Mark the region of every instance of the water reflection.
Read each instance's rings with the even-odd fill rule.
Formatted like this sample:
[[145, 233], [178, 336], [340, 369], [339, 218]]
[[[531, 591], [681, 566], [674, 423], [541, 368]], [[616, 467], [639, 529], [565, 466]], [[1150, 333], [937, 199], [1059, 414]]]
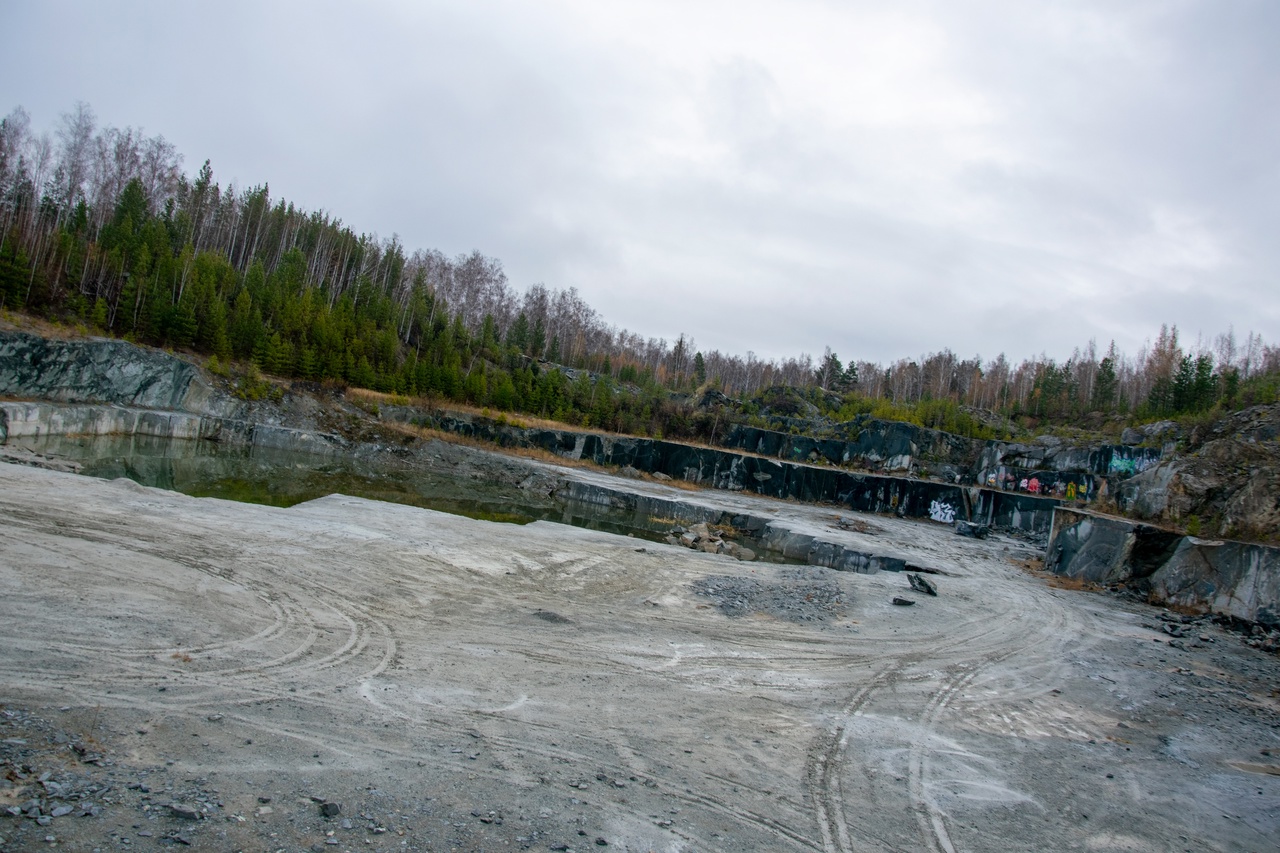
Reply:
[[558, 502], [546, 495], [529, 494], [509, 485], [453, 477], [407, 459], [382, 454], [372, 457], [335, 457], [204, 441], [180, 440], [143, 436], [51, 436], [38, 439], [11, 439], [8, 443], [38, 453], [81, 463], [83, 475], [112, 479], [124, 477], [144, 485], [201, 497], [211, 497], [281, 507], [287, 507], [335, 493], [419, 507], [491, 521], [519, 524], [545, 520], [657, 541], [666, 533], [669, 523], [592, 505]]

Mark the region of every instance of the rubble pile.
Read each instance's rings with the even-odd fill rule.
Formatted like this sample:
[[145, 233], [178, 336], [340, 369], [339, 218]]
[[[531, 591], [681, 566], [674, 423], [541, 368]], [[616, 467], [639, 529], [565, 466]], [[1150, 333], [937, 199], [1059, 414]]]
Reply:
[[672, 530], [665, 540], [668, 544], [681, 546], [711, 554], [725, 554], [743, 561], [754, 561], [757, 557], [756, 552], [729, 539], [725, 539], [723, 533], [710, 527], [705, 523], [699, 523], [687, 528], [678, 526]]
[[806, 567], [783, 570], [775, 581], [742, 576], [720, 575], [698, 579], [692, 583], [693, 592], [712, 600], [720, 611], [731, 617], [760, 614], [791, 622], [812, 622], [838, 618], [846, 614], [849, 595], [832, 576], [834, 572], [830, 570]]

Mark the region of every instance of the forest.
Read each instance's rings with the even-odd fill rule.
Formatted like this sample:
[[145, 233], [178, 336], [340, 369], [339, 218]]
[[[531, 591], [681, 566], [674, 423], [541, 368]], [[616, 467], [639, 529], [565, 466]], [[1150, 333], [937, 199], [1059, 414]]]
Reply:
[[838, 357], [831, 349], [775, 361], [699, 349], [692, 337], [648, 338], [607, 322], [575, 291], [537, 283], [520, 290], [508, 281], [500, 261], [477, 252], [450, 257], [435, 249], [406, 249], [398, 239], [359, 232], [326, 212], [304, 210], [271, 194], [268, 185], [220, 186], [207, 159], [192, 177], [184, 171], [182, 154], [162, 137], [100, 124], [83, 102], [62, 116], [52, 133], [36, 131], [21, 106], [0, 121], [0, 307], [147, 344], [205, 354], [214, 369], [335, 383], [476, 405], [628, 433], [695, 438], [708, 429], [687, 401], [711, 388], [741, 402], [745, 417], [762, 410], [776, 387], [795, 388], [828, 416], [846, 419], [861, 414], [904, 420], [984, 438], [991, 430], [975, 412], [993, 412], [1026, 429], [1078, 424], [1097, 428], [1274, 402], [1280, 390], [1280, 349], [1251, 332], [1239, 339], [1233, 330], [1188, 345], [1175, 327], [1163, 326], [1153, 342], [1132, 356], [1091, 341], [1061, 361], [1043, 355], [1012, 364], [1004, 355], [961, 357], [947, 349], [885, 364]]

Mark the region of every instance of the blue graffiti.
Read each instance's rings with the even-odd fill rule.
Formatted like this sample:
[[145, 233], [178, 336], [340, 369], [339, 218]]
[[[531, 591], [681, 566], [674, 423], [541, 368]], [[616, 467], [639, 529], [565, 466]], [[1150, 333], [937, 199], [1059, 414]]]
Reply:
[[1136, 468], [1134, 460], [1130, 459], [1121, 459], [1112, 457], [1109, 468], [1110, 472], [1115, 473], [1134, 474]]

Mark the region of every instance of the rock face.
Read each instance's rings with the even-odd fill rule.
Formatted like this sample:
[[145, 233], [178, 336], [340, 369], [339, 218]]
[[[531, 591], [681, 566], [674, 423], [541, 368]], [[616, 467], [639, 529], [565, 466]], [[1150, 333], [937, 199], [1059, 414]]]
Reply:
[[1107, 493], [1110, 486], [1149, 468], [1161, 459], [1166, 448], [1107, 445], [1082, 447], [1070, 445], [1053, 436], [1042, 436], [1031, 444], [974, 440], [906, 423], [867, 419], [831, 427], [831, 436], [820, 438], [740, 425], [729, 430], [722, 442], [724, 446], [793, 462], [825, 462], [835, 465], [851, 465], [877, 472], [919, 474], [927, 470], [944, 481], [1072, 501], [1088, 501]]
[[1263, 545], [1204, 539], [1179, 534], [1135, 522], [1062, 507], [1055, 510], [1054, 523], [1046, 558], [1046, 568], [1057, 574], [1099, 584], [1126, 584], [1146, 593], [1152, 602], [1226, 615], [1269, 626], [1280, 626], [1280, 549]]
[[68, 341], [50, 340], [22, 333], [0, 332], [0, 395], [23, 396], [73, 403], [93, 402], [112, 403], [140, 408], [174, 410], [218, 416], [232, 415], [237, 407], [235, 401], [220, 394], [202, 377], [195, 366], [162, 352], [146, 349], [121, 341], [110, 340]]
[[1074, 500], [1091, 500], [1104, 494], [1110, 487], [1155, 465], [1164, 455], [1164, 449], [1118, 445], [1083, 447], [1069, 445], [1052, 436], [1041, 436], [1036, 442], [1028, 444], [989, 442], [983, 447], [974, 466], [974, 481], [982, 485]]
[[1195, 432], [1190, 438], [1190, 452], [1160, 462], [1121, 484], [1116, 498], [1123, 511], [1144, 519], [1182, 526], [1191, 525], [1207, 535], [1276, 540], [1280, 531], [1280, 442], [1280, 405], [1254, 407], [1235, 414], [1212, 427]]
[[722, 538], [711, 534], [710, 526], [731, 527], [753, 538], [762, 550], [788, 559], [802, 560], [809, 565], [864, 574], [872, 574], [882, 571], [902, 571], [909, 566], [905, 558], [895, 553], [860, 550], [837, 542], [826, 541], [812, 534], [794, 531], [772, 519], [760, 515], [727, 513], [696, 503], [642, 494], [624, 489], [613, 489], [573, 480], [563, 482], [555, 496], [559, 501], [600, 506], [633, 514], [637, 518], [659, 517], [680, 519], [686, 522], [673, 544], [749, 560], [757, 556], [752, 550], [739, 545], [735, 548], [721, 548]]
[[1179, 426], [1174, 422], [1168, 420], [1145, 425], [1137, 428], [1127, 428], [1122, 432], [1121, 445], [1135, 445], [1154, 440], [1176, 440], [1179, 436]]
[[65, 405], [25, 402], [0, 402], [0, 439], [49, 435], [142, 435], [171, 438], [192, 439], [204, 437], [209, 428], [204, 417], [191, 413], [175, 411], [160, 411], [104, 405]]
[[0, 395], [33, 398], [56, 402], [0, 402], [0, 442], [13, 438], [52, 435], [133, 435], [180, 439], [198, 439], [312, 453], [335, 454], [346, 446], [338, 436], [247, 420], [245, 405], [212, 387], [196, 366], [168, 354], [115, 340], [57, 341], [20, 333], [0, 332]]
[[922, 458], [942, 466], [963, 467], [971, 460], [973, 447], [968, 439], [906, 423], [871, 419], [845, 428], [857, 434], [852, 438], [817, 438], [741, 425], [729, 429], [722, 442], [725, 447], [745, 450], [756, 454], [799, 462], [813, 462], [824, 460], [832, 464], [856, 464], [867, 469], [894, 472], [909, 472], [918, 468]]
[[1057, 500], [1022, 494], [893, 476], [857, 473], [831, 468], [771, 459], [718, 448], [702, 447], [660, 440], [545, 429], [527, 429], [483, 419], [441, 415], [425, 420], [417, 413], [404, 412], [400, 415], [431, 427], [508, 446], [538, 447], [562, 456], [672, 477], [731, 491], [746, 491], [779, 498], [839, 504], [861, 512], [889, 513], [953, 524], [957, 519], [1047, 534]]
[[13, 438], [36, 438], [52, 435], [104, 436], [108, 435], [135, 436], [193, 440], [200, 439], [281, 450], [330, 455], [343, 451], [347, 445], [339, 436], [324, 433], [178, 411], [162, 411], [106, 405], [66, 405], [26, 402], [0, 402], [0, 443]]

